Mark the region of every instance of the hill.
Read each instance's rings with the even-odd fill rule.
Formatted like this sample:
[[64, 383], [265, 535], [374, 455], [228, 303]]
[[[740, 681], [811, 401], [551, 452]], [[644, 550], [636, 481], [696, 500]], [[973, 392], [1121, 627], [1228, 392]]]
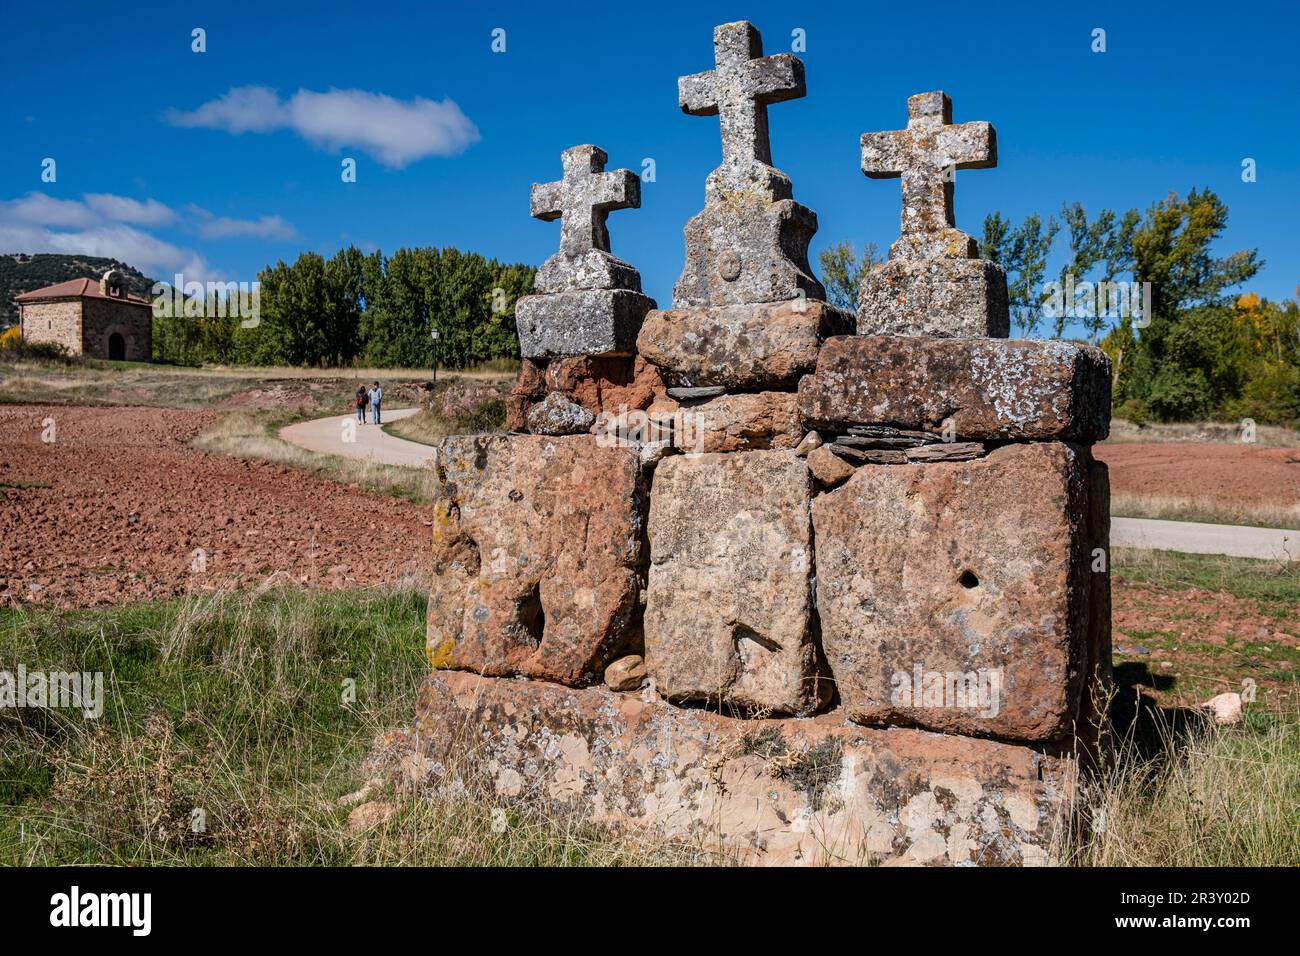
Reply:
[[17, 323], [18, 313], [13, 297], [23, 293], [68, 280], [86, 277], [99, 278], [108, 269], [115, 269], [122, 273], [130, 293], [149, 298], [154, 281], [131, 266], [113, 258], [68, 254], [11, 254], [0, 255], [0, 327]]

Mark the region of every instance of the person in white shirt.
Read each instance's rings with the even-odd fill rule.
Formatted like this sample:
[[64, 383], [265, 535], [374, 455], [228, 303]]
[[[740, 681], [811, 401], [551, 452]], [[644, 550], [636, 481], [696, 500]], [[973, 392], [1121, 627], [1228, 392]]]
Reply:
[[383, 392], [379, 382], [376, 380], [369, 394], [373, 425], [381, 425], [381, 404]]

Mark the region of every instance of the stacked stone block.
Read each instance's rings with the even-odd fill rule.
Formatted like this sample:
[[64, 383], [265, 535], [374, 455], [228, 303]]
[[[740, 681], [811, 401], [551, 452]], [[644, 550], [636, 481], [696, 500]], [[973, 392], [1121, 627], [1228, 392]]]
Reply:
[[[826, 810], [843, 836], [861, 822], [872, 854], [917, 862], [1038, 862], [1069, 789], [1070, 753], [1091, 741], [1092, 706], [1109, 674], [1108, 494], [1105, 468], [1088, 451], [1109, 429], [1109, 365], [1100, 350], [1057, 342], [1008, 341], [1005, 283], [995, 265], [979, 263], [951, 220], [952, 178], [930, 182], [931, 171], [994, 165], [993, 129], [984, 123], [953, 127], [943, 93], [911, 98], [916, 127], [872, 142], [873, 169], [901, 168], [906, 212], [895, 259], [917, 266], [887, 302], [879, 290], [905, 273], [863, 283], [857, 319], [826, 304], [805, 256], [816, 216], [793, 201], [788, 178], [770, 166], [766, 104], [803, 95], [802, 64], [792, 56], [763, 57], [757, 31], [744, 22], [715, 30], [716, 70], [680, 80], [682, 109], [721, 116], [724, 163], [706, 181], [706, 208], [686, 226], [686, 264], [670, 309], [644, 311], [632, 354], [621, 354], [622, 314], [590, 298], [522, 310], [526, 360], [512, 399], [511, 426], [532, 433], [448, 439], [442, 444], [427, 652], [435, 668], [479, 674], [436, 678], [421, 699], [422, 725], [431, 728], [482, 699], [485, 719], [526, 706], [531, 716], [506, 741], [485, 725], [474, 728], [493, 755], [482, 773], [500, 791], [542, 796], [616, 825], [703, 826], [728, 810], [727, 785], [753, 797], [731, 822], [731, 840], [753, 847], [757, 830], [781, 819], [780, 860], [806, 859], [793, 816]], [[557, 276], [626, 289], [636, 271], [607, 261], [607, 235], [564, 244], [536, 298], [571, 294]], [[778, 775], [825, 748], [831, 764], [816, 792], [793, 794], [709, 763], [769, 754], [764, 773]], [[612, 404], [673, 412], [676, 431], [649, 456], [644, 435], [609, 434], [600, 423]], [[560, 788], [537, 757], [558, 734], [573, 741], [556, 756]], [[591, 189], [581, 203], [552, 199], [540, 205], [588, 216]], [[552, 688], [491, 683], [506, 676], [551, 683]]]

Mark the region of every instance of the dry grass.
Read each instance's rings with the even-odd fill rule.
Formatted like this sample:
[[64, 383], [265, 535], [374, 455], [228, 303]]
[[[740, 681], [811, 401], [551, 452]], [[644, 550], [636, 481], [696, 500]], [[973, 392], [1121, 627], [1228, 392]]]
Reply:
[[1289, 530], [1300, 529], [1300, 503], [1291, 505], [1240, 503], [1231, 504], [1168, 496], [1113, 492], [1111, 498], [1111, 514], [1115, 516], [1239, 525]]
[[[188, 409], [210, 407], [237, 393], [270, 381], [338, 382], [337, 406], [345, 410], [357, 381], [420, 382], [431, 377], [428, 369], [312, 369], [281, 367], [189, 367], [89, 360], [70, 366], [30, 360], [4, 360], [0, 362], [0, 403], [46, 404], [147, 405]], [[453, 373], [457, 377], [475, 380], [496, 380], [509, 374], [511, 364], [517, 369], [517, 361], [501, 360]]]
[[264, 416], [245, 413], [231, 413], [195, 438], [194, 445], [204, 451], [238, 457], [263, 459], [379, 493], [391, 495], [418, 502], [432, 502], [436, 488], [434, 477], [429, 469], [390, 465], [371, 460], [353, 459], [310, 451], [284, 441], [274, 432], [280, 423]]
[[[0, 612], [0, 667], [104, 671], [107, 708], [98, 722], [53, 709], [0, 711], [0, 864], [596, 866], [727, 862], [703, 845], [637, 842], [543, 810], [508, 806], [470, 784], [399, 793], [383, 783], [360, 798], [347, 797], [367, 783], [366, 758], [377, 736], [410, 722], [415, 691], [427, 668], [420, 649], [425, 597], [413, 590], [371, 590], [337, 594], [268, 587], [263, 593], [221, 594], [162, 604], [90, 611]], [[1118, 732], [1117, 757], [1082, 789], [1059, 850], [1068, 865], [1290, 865], [1300, 856], [1300, 721], [1275, 715], [1225, 730], [1197, 724], [1179, 731], [1148, 713], [1148, 723]], [[358, 799], [384, 801], [395, 809], [388, 819], [359, 834], [348, 829], [347, 816]], [[355, 681], [356, 700], [347, 704], [339, 692], [345, 680]], [[474, 779], [449, 766], [441, 779]]]
[[453, 418], [449, 418], [428, 407], [420, 409], [417, 413], [384, 426], [384, 430], [397, 437], [435, 446], [441, 439], [453, 435], [503, 431], [504, 427], [504, 407], [499, 401], [480, 408], [475, 414]]
[[[1150, 443], [1171, 442], [1194, 443], [1236, 443], [1241, 441], [1242, 431], [1239, 423], [1204, 422], [1188, 423], [1150, 423], [1140, 426], [1123, 419], [1112, 419], [1108, 443]], [[1300, 447], [1300, 432], [1279, 426], [1257, 425], [1255, 444], [1279, 447]]]
[[1300, 715], [1228, 727], [1152, 709], [1118, 736], [1113, 758], [1080, 789], [1060, 858], [1066, 866], [1293, 866], [1300, 857]]
[[[349, 832], [347, 794], [363, 783], [363, 762], [377, 734], [410, 722], [417, 685], [428, 668], [421, 652], [424, 599], [421, 593], [374, 590], [331, 595], [277, 587], [264, 593], [228, 594], [95, 612], [0, 612], [0, 667], [99, 670], [105, 673], [106, 708], [99, 721], [84, 720], [78, 712], [41, 709], [0, 710], [0, 865], [220, 865], [630, 865], [699, 860], [699, 850], [672, 845], [642, 846], [562, 817], [512, 808], [507, 811], [491, 795], [459, 787], [409, 800], [389, 792], [372, 795], [397, 804], [393, 817], [363, 833]], [[346, 680], [355, 681], [355, 702], [345, 701], [340, 690]]]

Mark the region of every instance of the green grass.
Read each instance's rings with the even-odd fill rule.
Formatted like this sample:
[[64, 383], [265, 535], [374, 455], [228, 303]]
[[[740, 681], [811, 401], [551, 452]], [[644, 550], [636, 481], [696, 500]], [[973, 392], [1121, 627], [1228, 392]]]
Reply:
[[1300, 562], [1283, 562], [1210, 555], [1196, 555], [1177, 552], [1116, 548], [1112, 554], [1112, 572], [1128, 582], [1141, 585], [1174, 589], [1195, 589], [1225, 592], [1238, 597], [1268, 602], [1280, 602], [1300, 610]]
[[[574, 821], [508, 807], [506, 828], [493, 827], [494, 798], [476, 792], [427, 792], [413, 800], [382, 784], [369, 797], [394, 804], [395, 815], [365, 833], [349, 833], [339, 798], [368, 783], [363, 762], [378, 734], [411, 724], [417, 687], [428, 667], [421, 650], [426, 600], [420, 592], [366, 589], [337, 594], [281, 589], [107, 609], [0, 611], [0, 669], [103, 671], [106, 711], [97, 721], [57, 709], [0, 709], [0, 865], [110, 864], [173, 865], [615, 865], [715, 861], [691, 847], [635, 844]], [[1073, 865], [1214, 865], [1289, 864], [1300, 858], [1300, 724], [1295, 715], [1259, 712], [1241, 726], [1166, 735], [1157, 751], [1136, 748], [1120, 730], [1118, 753], [1081, 795], [1080, 811], [1093, 825], [1074, 829], [1060, 850]], [[1153, 563], [1118, 556], [1117, 569], [1157, 582], [1227, 585], [1283, 606], [1294, 593], [1260, 567], [1213, 567], [1198, 559]], [[767, 756], [814, 794], [835, 780], [840, 758], [833, 751], [794, 763], [768, 734], [743, 738], [746, 751]], [[344, 704], [344, 688], [355, 685], [355, 703]], [[195, 811], [201, 811], [207, 826], [194, 833]], [[1265, 654], [1245, 640], [1238, 652]]]
[[[362, 762], [377, 734], [411, 723], [417, 686], [427, 669], [422, 652], [424, 597], [414, 592], [364, 591], [330, 594], [285, 590], [89, 611], [8, 611], [0, 613], [0, 669], [103, 671], [106, 709], [98, 720], [86, 720], [78, 711], [22, 708], [0, 710], [0, 865], [52, 865], [73, 863], [221, 865], [478, 864], [524, 865], [627, 864], [662, 860], [664, 855], [630, 847], [588, 828], [513, 811], [505, 831], [493, 832], [490, 800], [472, 794], [401, 801], [395, 817], [363, 834], [348, 833], [338, 798], [363, 784]], [[344, 705], [345, 681], [355, 681], [355, 703]], [[207, 824], [195, 834], [196, 812]]]

